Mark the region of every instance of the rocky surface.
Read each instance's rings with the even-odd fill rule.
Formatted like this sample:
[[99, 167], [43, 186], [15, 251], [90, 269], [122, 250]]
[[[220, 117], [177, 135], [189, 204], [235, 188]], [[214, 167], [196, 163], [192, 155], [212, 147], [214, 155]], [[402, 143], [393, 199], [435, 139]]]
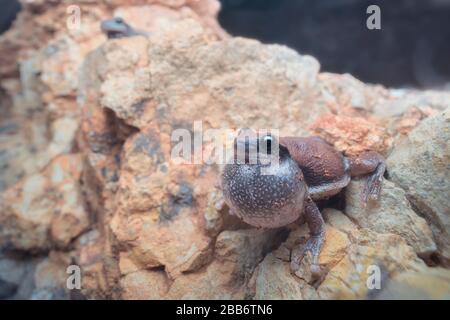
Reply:
[[1, 211], [0, 222], [2, 226], [0, 241], [5, 246], [26, 251], [40, 251], [55, 247], [66, 248], [70, 242], [88, 228], [90, 223], [78, 182], [81, 174], [81, 160], [79, 155], [74, 154], [70, 156], [64, 155], [56, 159], [42, 172], [28, 176], [2, 194], [1, 199]]
[[[39, 1], [27, 5], [12, 29], [0, 38], [0, 51], [14, 52], [13, 61], [18, 61], [19, 69], [14, 69], [12, 64], [0, 70], [2, 82], [1, 108], [7, 116], [0, 123], [0, 248], [0, 294], [7, 298], [62, 299], [72, 298], [109, 299], [358, 299], [402, 296], [398, 283], [406, 283], [432, 298], [448, 298], [449, 225], [448, 180], [448, 101], [446, 93], [388, 89], [365, 84], [348, 75], [320, 73], [320, 64], [315, 58], [301, 55], [285, 46], [264, 44], [251, 39], [229, 37], [216, 22], [218, 2], [212, 0], [192, 1], [132, 1], [119, 0], [96, 3], [79, 1], [87, 20], [76, 33], [67, 32], [59, 15], [68, 4]], [[294, 275], [289, 270], [290, 249], [306, 241], [309, 229], [301, 222], [275, 230], [257, 230], [229, 215], [217, 184], [221, 166], [214, 163], [213, 143], [205, 139], [198, 164], [179, 164], [172, 157], [172, 132], [180, 128], [191, 134], [202, 130], [246, 127], [279, 129], [281, 135], [320, 135], [345, 154], [354, 155], [366, 150], [375, 150], [387, 156], [388, 170], [379, 201], [364, 207], [359, 196], [365, 179], [354, 180], [340, 196], [346, 205], [331, 200], [320, 205], [326, 222], [327, 237], [320, 258], [323, 277], [313, 280], [305, 262]], [[98, 28], [100, 20], [114, 14], [122, 16], [139, 28], [151, 32], [149, 38], [133, 37], [106, 41]], [[366, 285], [372, 265], [381, 267], [391, 289], [376, 295]], [[80, 265], [82, 272], [82, 291], [72, 292], [65, 287], [68, 265]], [[31, 27], [41, 42], [19, 42], [18, 36], [31, 37]], [[431, 282], [440, 288], [434, 294], [428, 289]]]
[[419, 256], [425, 257], [436, 251], [436, 247], [431, 230], [425, 219], [419, 216], [412, 208], [406, 197], [405, 192], [390, 181], [386, 180], [383, 181], [383, 188], [380, 194], [380, 198], [378, 202], [372, 202], [366, 205], [362, 201], [360, 195], [364, 187], [364, 181], [361, 180], [350, 181], [346, 189], [346, 205], [345, 212], [352, 221], [365, 228], [381, 233], [390, 233], [400, 235], [414, 249]]
[[448, 196], [450, 192], [450, 173], [449, 169], [450, 157], [450, 108], [423, 121], [403, 139], [399, 140], [396, 147], [387, 160], [390, 170], [390, 176], [393, 182], [405, 190], [406, 195], [411, 203], [423, 216], [429, 223], [434, 232], [436, 241], [438, 245], [440, 257], [449, 265], [450, 261], [450, 200]]

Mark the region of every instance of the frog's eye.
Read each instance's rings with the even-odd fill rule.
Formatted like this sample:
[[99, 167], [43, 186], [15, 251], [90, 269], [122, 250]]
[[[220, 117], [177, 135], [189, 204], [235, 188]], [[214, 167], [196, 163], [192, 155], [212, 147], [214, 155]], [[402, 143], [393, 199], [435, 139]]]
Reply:
[[270, 135], [266, 135], [265, 137], [264, 135], [263, 142], [264, 148], [267, 154], [271, 154], [272, 150], [272, 147], [274, 138]]
[[121, 24], [123, 24], [124, 20], [120, 17], [115, 17], [114, 19], [116, 23]]

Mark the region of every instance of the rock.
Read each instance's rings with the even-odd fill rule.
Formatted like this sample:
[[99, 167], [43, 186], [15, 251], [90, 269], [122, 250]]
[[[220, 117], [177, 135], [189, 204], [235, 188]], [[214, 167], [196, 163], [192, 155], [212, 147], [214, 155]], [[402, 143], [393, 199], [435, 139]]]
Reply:
[[[4, 188], [14, 185], [22, 176], [37, 173], [47, 166], [55, 157], [72, 152], [75, 146], [75, 133], [79, 125], [79, 110], [75, 100], [76, 92], [78, 85], [78, 69], [86, 53], [102, 42], [105, 38], [98, 32], [92, 32], [95, 24], [90, 17], [86, 17], [83, 22], [83, 31], [88, 37], [84, 38], [78, 34], [73, 34], [70, 30], [45, 41], [31, 51], [35, 54], [23, 58], [18, 61], [20, 76], [20, 85], [11, 85], [6, 90], [13, 101], [10, 118], [4, 120], [10, 127], [13, 123], [21, 131], [1, 137], [10, 137], [4, 143], [0, 137], [0, 148], [4, 154], [0, 160], [1, 165], [10, 168], [0, 175], [0, 188]], [[36, 36], [40, 35], [39, 30], [33, 30]]]
[[182, 210], [172, 221], [160, 222], [151, 217], [139, 216], [135, 216], [120, 222], [115, 218], [112, 222], [112, 228], [119, 240], [128, 246], [131, 251], [131, 259], [135, 261], [143, 268], [150, 268], [160, 266], [164, 266], [171, 277], [176, 278], [182, 272], [194, 270], [200, 267], [210, 260], [211, 251], [210, 244], [210, 239], [198, 232], [200, 231], [190, 218], [190, 213], [186, 210]]
[[450, 297], [450, 273], [448, 269], [438, 268], [427, 268], [419, 272], [407, 272], [401, 273], [388, 280], [387, 284], [382, 285], [382, 290], [373, 298], [379, 300], [404, 300], [408, 299], [413, 300], [448, 300]]
[[124, 146], [125, 150], [122, 160], [122, 168], [117, 195], [117, 211], [111, 223], [111, 227], [118, 240], [128, 247], [132, 252], [130, 258], [139, 263], [145, 268], [160, 266], [164, 266], [173, 279], [182, 272], [195, 270], [208, 262], [211, 255], [211, 249], [212, 239], [203, 232], [203, 217], [197, 214], [193, 205], [194, 190], [191, 184], [181, 182], [190, 180], [182, 178], [183, 172], [177, 168], [173, 174], [178, 174], [179, 183], [174, 183], [176, 178], [172, 176], [167, 158], [158, 144], [158, 136], [153, 129], [146, 132], [137, 134]]
[[215, 252], [216, 258], [224, 263], [229, 263], [232, 276], [239, 281], [246, 280], [250, 277], [253, 270], [257, 263], [269, 252], [276, 248], [286, 236], [286, 232], [282, 229], [271, 229], [267, 230], [247, 229], [248, 230], [226, 231], [221, 232], [216, 240]]
[[353, 242], [359, 237], [359, 230], [357, 225], [347, 216], [342, 212], [338, 210], [329, 208], [322, 209], [322, 215], [326, 223], [332, 227], [346, 234], [349, 239]]
[[70, 253], [66, 253], [55, 251], [51, 251], [46, 258], [38, 257], [31, 257], [23, 254], [11, 252], [0, 256], [0, 285], [4, 279], [8, 279], [7, 283], [5, 287], [0, 286], [0, 291], [5, 290], [8, 286], [10, 295], [6, 298], [13, 299], [36, 299], [40, 300], [69, 299], [69, 291], [66, 287], [66, 280], [67, 278], [66, 269], [71, 263]]
[[53, 288], [38, 288], [40, 289], [35, 289], [31, 295], [30, 300], [68, 300], [67, 294], [64, 289], [58, 288], [57, 289]]
[[47, 250], [54, 246], [66, 246], [77, 236], [89, 226], [89, 218], [84, 207], [78, 183], [81, 172], [81, 158], [67, 155], [56, 158], [44, 172], [31, 175], [27, 177], [13, 188], [9, 189], [2, 196], [0, 212], [0, 219], [2, 226], [0, 230], [0, 245], [22, 250], [38, 251]]
[[383, 267], [387, 269], [389, 273], [397, 273], [405, 271], [418, 271], [425, 267], [423, 261], [418, 258], [413, 250], [401, 237], [391, 234], [378, 234], [366, 229], [360, 229], [360, 235], [356, 241], [349, 246], [343, 259], [338, 262], [327, 274], [325, 278], [318, 288], [317, 293], [321, 299], [363, 299], [367, 293], [368, 288], [366, 283], [369, 275], [371, 275], [371, 267]]
[[382, 119], [386, 126], [393, 136], [407, 134], [419, 124], [420, 122], [428, 117], [433, 116], [437, 113], [446, 109], [449, 105], [448, 100], [450, 96], [448, 92], [443, 91], [408, 89], [391, 89], [383, 98], [378, 100], [373, 109], [373, 115]]
[[[48, 1], [41, 1], [39, 5], [25, 3], [18, 17], [18, 23], [3, 36], [0, 41], [1, 58], [6, 64], [0, 68], [0, 78], [7, 97], [13, 100], [14, 108], [9, 108], [22, 129], [11, 142], [10, 136], [4, 143], [0, 136], [0, 149], [3, 153], [0, 158], [0, 166], [7, 166], [8, 170], [1, 171], [0, 180], [0, 190], [11, 186], [23, 176], [38, 172], [47, 165], [54, 157], [67, 152], [74, 144], [74, 131], [78, 126], [79, 110], [75, 98], [79, 84], [78, 80], [79, 68], [86, 54], [104, 42], [105, 38], [99, 27], [100, 20], [111, 17], [111, 5], [105, 6], [101, 3], [74, 1], [70, 4], [79, 6], [84, 21], [79, 28], [67, 28], [67, 4]], [[115, 10], [117, 14], [126, 17], [147, 31], [153, 31], [153, 24], [159, 25], [162, 20], [167, 22], [189, 17], [202, 23], [212, 37], [225, 37], [226, 33], [221, 29], [216, 19], [220, 5], [215, 0], [203, 0], [183, 3], [176, 7], [164, 1], [148, 6], [136, 6], [125, 1], [120, 2], [116, 5], [125, 5]], [[26, 117], [33, 112], [33, 122]], [[49, 123], [52, 127], [51, 132], [46, 132]]]
[[62, 154], [67, 154], [73, 151], [74, 145], [75, 135], [78, 125], [78, 121], [72, 118], [66, 117], [55, 120], [51, 125], [50, 130], [47, 129], [44, 118], [37, 116], [34, 122], [26, 122], [17, 117], [8, 121], [4, 121], [4, 126], [0, 125], [0, 166], [5, 169], [0, 175], [0, 189], [5, 189], [15, 184], [24, 176], [36, 173], [45, 168], [53, 159]]
[[[45, 2], [40, 7], [39, 16], [29, 6], [20, 11], [18, 18], [19, 22], [0, 39], [0, 50], [6, 50], [6, 55], [17, 60], [8, 67], [6, 73], [0, 72], [5, 91], [12, 100], [14, 107], [10, 109], [11, 115], [3, 121], [10, 125], [12, 121], [21, 130], [12, 136], [0, 136], [0, 148], [5, 155], [0, 158], [0, 163], [8, 168], [0, 176], [0, 188], [4, 189], [13, 185], [25, 175], [37, 173], [47, 166], [56, 156], [73, 151], [75, 135], [78, 125], [78, 118], [79, 111], [75, 99], [78, 82], [78, 68], [86, 53], [104, 41], [96, 22], [94, 10], [84, 17], [82, 27], [77, 32], [66, 28], [67, 5]], [[55, 32], [55, 27], [61, 27], [62, 32]], [[8, 137], [4, 146], [2, 139]], [[83, 12], [86, 6], [80, 6]]]
[[430, 116], [436, 115], [438, 113], [436, 110], [429, 107], [422, 109], [416, 107], [412, 107], [407, 110], [397, 122], [396, 125], [396, 131], [400, 134], [405, 135], [409, 133], [413, 129], [424, 119]]
[[148, 58], [147, 53], [149, 42], [143, 37], [130, 37], [107, 42], [100, 49], [103, 55], [103, 61], [102, 76], [106, 78], [102, 83], [100, 89], [102, 95], [101, 104], [106, 107], [114, 111], [117, 116], [130, 124], [133, 124], [132, 118], [136, 115], [136, 112], [143, 112], [147, 106], [145, 103], [150, 97], [150, 76], [148, 68]]
[[389, 274], [397, 274], [408, 271], [415, 272], [426, 268], [424, 262], [418, 258], [413, 249], [399, 236], [392, 234], [380, 234], [353, 224], [341, 211], [327, 209], [323, 211], [326, 221], [326, 239], [319, 258], [320, 264], [323, 274], [322, 279], [313, 281], [309, 272], [309, 264], [303, 261], [295, 275], [291, 274], [289, 264], [289, 254], [291, 250], [299, 245], [304, 244], [309, 236], [306, 224], [292, 230], [288, 238], [279, 248], [272, 253], [268, 254], [255, 270], [250, 287], [250, 296], [257, 299], [363, 299], [368, 292], [366, 282], [370, 273], [369, 267], [376, 266], [386, 269]]
[[137, 300], [151, 300], [162, 299], [167, 291], [169, 286], [167, 276], [166, 278], [165, 272], [161, 270], [157, 271], [145, 270], [141, 270], [139, 271], [130, 273], [121, 279], [120, 284], [123, 289], [124, 287], [123, 297], [124, 299]]
[[120, 270], [115, 262], [109, 241], [109, 237], [103, 237], [98, 230], [94, 229], [81, 235], [77, 240], [77, 251], [75, 255], [75, 263], [82, 269], [82, 281], [81, 294], [92, 299], [99, 299], [104, 298], [117, 299], [121, 296], [117, 291], [112, 289], [117, 287], [117, 281], [120, 275]]
[[291, 274], [289, 263], [283, 261], [277, 258], [272, 254], [268, 254], [263, 261], [258, 266], [254, 273], [255, 281], [255, 293], [252, 299], [261, 300], [304, 300], [317, 299], [317, 294], [314, 288], [308, 284], [305, 280], [299, 278]]
[[433, 117], [423, 120], [420, 125], [410, 132], [407, 137], [397, 140], [392, 154], [388, 157], [387, 162], [390, 178], [405, 191], [406, 196], [413, 206], [427, 221], [431, 226], [441, 259], [448, 265], [450, 261], [450, 201], [447, 195], [450, 193], [450, 175], [448, 166], [450, 162], [449, 145], [450, 138], [449, 133], [449, 121], [450, 108]]
[[214, 260], [207, 268], [195, 273], [189, 273], [179, 277], [172, 284], [166, 297], [170, 299], [243, 299], [248, 294], [247, 285], [256, 266], [263, 259], [264, 255], [278, 245], [282, 241], [284, 233], [283, 230], [265, 230], [247, 229], [249, 230], [225, 231], [218, 236], [216, 243]]
[[21, 281], [25, 276], [29, 268], [30, 263], [25, 262], [23, 257], [19, 256], [2, 254], [0, 252], [0, 279], [3, 279], [15, 284], [20, 284]]
[[343, 152], [347, 155], [353, 156], [358, 155], [365, 151], [375, 151], [385, 155], [390, 148], [392, 143], [392, 139], [385, 127], [384, 127], [375, 120], [367, 120], [366, 117], [327, 114], [319, 118], [316, 122], [312, 124], [311, 128], [316, 135], [320, 136], [333, 145], [337, 149]]
[[347, 235], [339, 230], [334, 228], [330, 226], [326, 226], [326, 236], [322, 251], [319, 260], [320, 265], [324, 265], [330, 268], [337, 264], [340, 260], [344, 257], [346, 250], [350, 244], [350, 242]]
[[379, 233], [392, 233], [401, 236], [421, 257], [428, 257], [437, 249], [434, 241], [432, 232], [425, 219], [417, 215], [411, 207], [407, 199], [404, 191], [393, 183], [387, 180], [383, 180], [381, 192], [378, 201], [371, 201], [365, 206], [361, 196], [362, 191], [365, 185], [365, 179], [353, 179], [346, 188], [346, 204], [345, 213], [355, 222], [361, 227], [370, 229]]
[[119, 257], [119, 267], [121, 275], [125, 275], [138, 271], [142, 268], [139, 264], [133, 261], [132, 258], [128, 252], [120, 252]]
[[210, 192], [208, 195], [207, 203], [204, 215], [204, 224], [205, 229], [209, 235], [213, 236], [217, 236], [221, 231], [228, 230], [232, 230], [247, 229], [252, 227], [247, 224], [240, 219], [234, 215], [229, 214], [229, 208], [225, 204], [222, 192], [216, 189], [216, 190]]
[[177, 300], [184, 299], [203, 299], [207, 300], [228, 299], [243, 299], [245, 296], [245, 288], [239, 287], [230, 287], [229, 283], [233, 281], [227, 268], [218, 262], [214, 262], [204, 270], [194, 273], [188, 273], [175, 279], [171, 285], [168, 293], [164, 298]]
[[38, 171], [38, 165], [36, 158], [39, 150], [45, 150], [48, 144], [46, 128], [42, 124], [43, 119], [36, 117], [33, 122], [23, 122], [20, 117], [12, 117], [0, 120], [0, 168], [0, 190], [4, 190], [18, 182], [22, 177]]
[[70, 264], [71, 266], [71, 259], [70, 254], [60, 252], [52, 251], [49, 256], [37, 264], [34, 276], [34, 281], [35, 287], [31, 295], [31, 300], [67, 300], [70, 296], [70, 291], [67, 287], [67, 279], [69, 275], [65, 272]]
[[380, 86], [373, 86], [365, 84], [349, 74], [343, 74], [341, 75], [324, 72], [319, 75], [319, 85], [321, 88], [323, 96], [325, 96], [333, 112], [342, 113], [343, 109], [347, 113], [361, 114], [366, 114], [366, 111], [372, 111], [375, 106], [385, 101], [385, 98], [389, 96], [389, 91]]
[[66, 283], [68, 276], [66, 272], [68, 266], [71, 265], [70, 254], [52, 251], [49, 256], [37, 264], [34, 275], [34, 282], [37, 289], [58, 289], [67, 290]]
[[28, 299], [31, 295], [35, 287], [34, 278], [35, 269], [37, 264], [43, 260], [39, 257], [29, 257], [29, 256], [17, 253], [7, 252], [9, 253], [0, 253], [0, 279], [3, 279], [9, 283], [16, 287], [14, 295], [9, 297], [11, 299]]
[[[350, 244], [348, 237], [345, 233], [327, 224], [326, 227], [326, 235], [319, 259], [319, 263], [324, 273], [341, 260], [344, 256], [347, 248]], [[291, 231], [287, 240], [281, 245], [279, 249], [275, 251], [275, 256], [285, 261], [290, 261], [290, 255], [300, 253], [307, 240], [309, 239], [309, 230], [306, 224], [303, 224], [302, 226]], [[314, 280], [310, 271], [310, 261], [308, 256], [305, 256], [299, 270], [295, 272], [295, 275], [309, 284], [313, 284]], [[342, 214], [339, 211], [338, 214]]]
[[[201, 119], [214, 128], [226, 127], [237, 128], [251, 124], [256, 127], [263, 126], [270, 123], [273, 128], [283, 128], [287, 134], [306, 133], [305, 127], [322, 112], [328, 109], [323, 105], [304, 106], [312, 94], [311, 90], [316, 82], [319, 65], [316, 60], [308, 56], [301, 56], [288, 48], [275, 45], [267, 46], [253, 40], [238, 38], [233, 38], [217, 41], [205, 39], [204, 30], [193, 20], [184, 20], [168, 28], [162, 29], [148, 40], [148, 58], [144, 54], [145, 46], [144, 39], [133, 38], [115, 40], [104, 48], [104, 57], [99, 57], [98, 65], [103, 65], [102, 70], [116, 69], [124, 77], [111, 76], [103, 85], [102, 106], [114, 110], [116, 114], [130, 125], [141, 128], [158, 113], [160, 121], [169, 121], [176, 128], [181, 123], [192, 123], [194, 119]], [[289, 105], [285, 117], [267, 111]], [[139, 48], [128, 55], [126, 47]], [[136, 74], [125, 73], [126, 69], [131, 67]], [[120, 66], [116, 66], [118, 57], [122, 57]], [[236, 82], [242, 83], [239, 87], [234, 86]], [[246, 113], [238, 112], [244, 109]], [[298, 123], [294, 126], [288, 123]], [[140, 116], [136, 117], [136, 110]]]
[[217, 20], [217, 17], [220, 7], [219, 1], [213, 0], [195, 0], [193, 1], [180, 1], [180, 5], [173, 6], [167, 1], [155, 1], [156, 3], [140, 6], [128, 6], [120, 7], [114, 11], [114, 16], [121, 17], [130, 22], [135, 29], [144, 30], [152, 34], [165, 25], [171, 25], [181, 20], [189, 18], [194, 19], [200, 22], [210, 36], [221, 38], [227, 37], [227, 33], [222, 29]]
[[221, 213], [217, 207], [220, 203], [224, 201], [222, 196], [217, 192], [211, 192], [208, 198], [207, 206], [204, 215], [205, 225], [205, 229], [212, 234], [216, 235], [222, 230], [224, 223], [224, 219], [225, 213]]
[[[89, 42], [82, 38], [82, 40], [70, 33], [65, 35], [58, 36], [44, 47], [40, 55], [42, 56], [40, 81], [47, 87], [48, 92], [45, 92], [44, 99], [55, 103], [60, 101], [53, 101], [57, 98], [72, 97], [76, 96], [76, 91], [78, 87], [78, 70], [86, 54], [101, 44], [104, 40], [104, 36], [99, 33], [95, 22], [87, 20], [83, 22], [85, 30], [82, 31], [90, 34]], [[71, 110], [68, 110], [63, 114], [68, 115]], [[60, 107], [64, 108], [64, 104]]]
[[443, 111], [449, 107], [449, 103], [450, 93], [443, 91], [428, 90], [404, 89], [390, 89], [386, 98], [380, 100], [374, 107], [374, 114], [380, 117], [391, 118], [400, 116], [412, 108], [416, 108], [422, 111], [430, 109], [438, 111]]

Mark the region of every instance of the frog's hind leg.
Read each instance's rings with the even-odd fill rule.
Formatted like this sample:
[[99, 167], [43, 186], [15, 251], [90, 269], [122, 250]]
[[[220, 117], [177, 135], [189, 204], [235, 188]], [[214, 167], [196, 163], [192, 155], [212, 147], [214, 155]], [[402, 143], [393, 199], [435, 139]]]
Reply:
[[310, 231], [310, 237], [300, 254], [301, 255], [295, 255], [294, 249], [291, 255], [291, 268], [294, 272], [298, 270], [301, 262], [308, 250], [311, 254], [311, 263], [310, 268], [313, 278], [318, 278], [320, 275], [319, 256], [324, 242], [325, 234], [325, 224], [321, 214], [317, 206], [313, 201], [309, 195], [305, 201], [304, 212], [304, 216]]
[[368, 175], [368, 177], [362, 195], [364, 203], [366, 203], [370, 200], [377, 200], [379, 196], [383, 176], [386, 169], [385, 159], [379, 154], [376, 152], [370, 151], [362, 154], [356, 157], [350, 158], [349, 165], [349, 169], [351, 177], [359, 176]]

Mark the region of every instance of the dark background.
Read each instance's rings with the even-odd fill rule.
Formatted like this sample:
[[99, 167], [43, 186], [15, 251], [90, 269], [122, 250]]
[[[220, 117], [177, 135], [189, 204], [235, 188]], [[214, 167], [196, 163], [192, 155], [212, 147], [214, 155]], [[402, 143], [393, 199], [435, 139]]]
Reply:
[[15, 18], [17, 13], [20, 9], [20, 5], [18, 1], [16, 0], [0, 0], [0, 34], [2, 33], [9, 28], [12, 22]]
[[[255, 38], [265, 43], [277, 43], [286, 45], [303, 54], [311, 54], [319, 60], [323, 71], [339, 73], [350, 73], [365, 82], [378, 83], [393, 87], [445, 88], [450, 86], [450, 0], [388, 0], [380, 1], [352, 0], [221, 0], [222, 8], [219, 18], [221, 24], [231, 35]], [[16, 0], [0, 0], [0, 32], [7, 30], [20, 7]], [[366, 8], [373, 3], [381, 7], [381, 30], [367, 30], [366, 25]]]
[[[377, 83], [398, 87], [405, 86], [438, 87], [450, 81], [450, 0], [388, 0], [382, 1], [346, 0], [222, 0], [222, 10], [219, 20], [222, 26], [231, 34], [260, 39], [263, 43], [277, 43], [286, 45], [303, 54], [310, 54], [318, 58], [322, 66], [322, 70], [339, 73], [347, 72], [366, 82]], [[367, 30], [366, 25], [366, 8], [373, 3], [379, 5], [381, 10], [381, 30]]]

